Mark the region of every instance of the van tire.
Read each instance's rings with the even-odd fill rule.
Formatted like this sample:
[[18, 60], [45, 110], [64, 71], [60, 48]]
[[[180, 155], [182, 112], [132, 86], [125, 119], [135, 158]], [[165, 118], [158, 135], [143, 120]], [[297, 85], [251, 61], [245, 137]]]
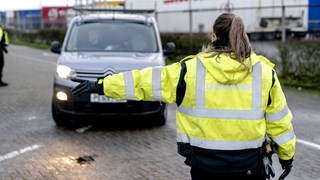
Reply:
[[58, 110], [58, 109], [54, 103], [52, 103], [52, 117], [57, 126], [67, 127], [71, 125], [71, 121], [70, 117], [69, 117], [65, 114]]
[[165, 109], [155, 116], [155, 125], [162, 126], [166, 124], [167, 116], [167, 108], [165, 104]]

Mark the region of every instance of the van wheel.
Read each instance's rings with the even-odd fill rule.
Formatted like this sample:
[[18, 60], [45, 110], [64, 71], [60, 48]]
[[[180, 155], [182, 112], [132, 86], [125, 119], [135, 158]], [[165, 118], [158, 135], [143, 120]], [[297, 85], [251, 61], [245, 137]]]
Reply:
[[162, 126], [166, 124], [167, 116], [167, 108], [166, 106], [163, 112], [161, 111], [160, 113], [155, 116], [155, 125]]
[[166, 124], [166, 117], [163, 115], [162, 115], [158, 117], [156, 121], [156, 125], [162, 126]]
[[54, 121], [56, 124], [56, 125], [60, 126], [67, 127], [71, 125], [71, 121], [69, 117], [65, 114], [64, 114], [60, 111], [58, 109], [54, 103], [52, 103], [52, 117]]

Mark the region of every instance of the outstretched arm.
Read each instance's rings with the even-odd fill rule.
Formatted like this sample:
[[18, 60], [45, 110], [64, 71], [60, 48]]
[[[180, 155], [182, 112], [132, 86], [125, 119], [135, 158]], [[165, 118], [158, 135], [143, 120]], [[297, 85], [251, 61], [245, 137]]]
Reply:
[[[111, 75], [99, 80], [95, 82], [85, 81], [80, 84], [72, 89], [73, 95], [80, 95], [84, 93], [93, 92], [98, 92], [103, 93], [107, 96], [115, 99], [119, 99], [153, 101], [160, 101], [168, 103], [173, 103], [176, 99], [176, 92], [177, 86], [179, 79], [181, 67], [180, 63], [176, 63], [163, 67], [152, 67], [146, 68], [139, 70], [134, 70]], [[100, 87], [103, 87], [102, 91]]]

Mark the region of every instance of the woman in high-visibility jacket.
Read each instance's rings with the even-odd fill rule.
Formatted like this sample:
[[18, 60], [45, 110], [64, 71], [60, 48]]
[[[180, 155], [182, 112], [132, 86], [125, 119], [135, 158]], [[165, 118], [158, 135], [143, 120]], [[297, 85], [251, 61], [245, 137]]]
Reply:
[[185, 163], [191, 166], [191, 179], [209, 179], [220, 177], [224, 178], [267, 179], [263, 171], [262, 158], [263, 151], [262, 144], [268, 136], [278, 147], [278, 155], [281, 165], [287, 169], [291, 168], [295, 151], [295, 145], [296, 139], [291, 121], [292, 117], [279, 81], [273, 68], [273, 64], [265, 57], [256, 55], [252, 50], [241, 18], [231, 13], [224, 13], [217, 18], [213, 26], [212, 44], [197, 55], [188, 57], [178, 63], [162, 67], [148, 68], [121, 73], [108, 76], [95, 82], [85, 81], [71, 90], [75, 96], [88, 92], [97, 92], [116, 99], [143, 100], [152, 101], [162, 101], [168, 103], [177, 103], [178, 107], [176, 114], [178, 153], [186, 158]]

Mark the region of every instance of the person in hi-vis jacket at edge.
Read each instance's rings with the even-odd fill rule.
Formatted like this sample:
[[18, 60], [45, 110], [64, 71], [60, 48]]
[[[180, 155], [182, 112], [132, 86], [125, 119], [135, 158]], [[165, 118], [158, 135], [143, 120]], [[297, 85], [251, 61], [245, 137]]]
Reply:
[[254, 179], [264, 179], [268, 178], [265, 173], [261, 155], [263, 150], [263, 144], [267, 138], [272, 140], [278, 147], [277, 154], [283, 169], [291, 169], [295, 152], [296, 137], [291, 123], [293, 116], [288, 106], [278, 78], [271, 62], [263, 56], [255, 54], [252, 49], [241, 17], [231, 13], [224, 13], [217, 17], [213, 25], [211, 39], [213, 43], [203, 47], [202, 52], [192, 56], [188, 56], [179, 62], [162, 67], [152, 67], [115, 74], [93, 81], [74, 79], [72, 80], [81, 83], [72, 89], [73, 95], [80, 96], [84, 93], [98, 93], [116, 99], [159, 101], [177, 104], [176, 118], [177, 132], [177, 143], [178, 153], [186, 158], [185, 163], [191, 167], [191, 179], [213, 179], [217, 178]]
[[7, 32], [3, 30], [2, 26], [0, 24], [0, 87], [7, 86], [8, 86], [8, 83], [4, 82], [2, 78], [3, 74], [4, 62], [4, 56], [3, 52], [8, 53], [7, 47], [9, 44], [9, 38]]

